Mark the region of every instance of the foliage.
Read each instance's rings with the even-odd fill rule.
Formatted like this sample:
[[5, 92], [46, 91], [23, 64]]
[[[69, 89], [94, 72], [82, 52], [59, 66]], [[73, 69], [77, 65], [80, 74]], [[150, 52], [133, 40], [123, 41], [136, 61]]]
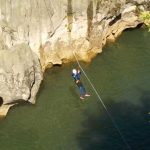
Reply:
[[139, 18], [140, 16], [140, 18], [145, 24], [148, 28], [148, 29], [150, 33], [150, 12], [148, 11], [143, 11], [142, 13], [141, 11]]

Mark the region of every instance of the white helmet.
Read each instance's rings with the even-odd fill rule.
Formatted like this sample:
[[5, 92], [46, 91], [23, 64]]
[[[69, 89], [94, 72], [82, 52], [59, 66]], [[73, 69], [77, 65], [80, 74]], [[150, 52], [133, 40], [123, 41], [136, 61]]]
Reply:
[[75, 69], [73, 69], [72, 72], [73, 74], [77, 74], [77, 70]]

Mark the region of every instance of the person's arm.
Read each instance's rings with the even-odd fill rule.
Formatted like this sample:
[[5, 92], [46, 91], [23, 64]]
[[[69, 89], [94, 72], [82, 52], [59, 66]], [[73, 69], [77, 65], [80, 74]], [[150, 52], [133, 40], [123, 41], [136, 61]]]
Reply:
[[79, 69], [77, 70], [78, 74], [81, 74], [81, 70]]
[[79, 81], [77, 74], [76, 76], [74, 76], [75, 81], [77, 84], [80, 80]]
[[81, 80], [76, 80], [76, 83], [79, 83], [80, 81]]

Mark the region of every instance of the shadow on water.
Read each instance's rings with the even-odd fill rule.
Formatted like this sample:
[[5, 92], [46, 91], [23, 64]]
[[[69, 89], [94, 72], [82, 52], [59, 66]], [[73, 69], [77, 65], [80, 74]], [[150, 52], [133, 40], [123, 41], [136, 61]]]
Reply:
[[[114, 118], [116, 122], [124, 136], [126, 140], [133, 150], [149, 150], [150, 148], [150, 142], [149, 144], [150, 136], [150, 123], [149, 125], [150, 115], [149, 116], [148, 113], [150, 109], [150, 91], [143, 91], [140, 98], [139, 97], [140, 105], [135, 105], [126, 101], [115, 102], [114, 100], [105, 100], [106, 102], [109, 101], [109, 103], [106, 103], [110, 112]], [[127, 146], [123, 142], [120, 136], [112, 124], [112, 123], [105, 112], [103, 111], [97, 116], [89, 114], [86, 111], [85, 114], [88, 119], [83, 122], [82, 125], [84, 128], [77, 138], [80, 146], [82, 150], [127, 150]]]

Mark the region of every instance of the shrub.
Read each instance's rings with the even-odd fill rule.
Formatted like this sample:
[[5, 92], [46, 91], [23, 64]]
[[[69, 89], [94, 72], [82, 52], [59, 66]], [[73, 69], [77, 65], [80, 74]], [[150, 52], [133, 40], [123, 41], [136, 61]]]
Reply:
[[143, 11], [142, 13], [141, 11], [139, 18], [140, 16], [140, 18], [145, 24], [148, 28], [148, 29], [150, 33], [150, 12], [148, 11]]

